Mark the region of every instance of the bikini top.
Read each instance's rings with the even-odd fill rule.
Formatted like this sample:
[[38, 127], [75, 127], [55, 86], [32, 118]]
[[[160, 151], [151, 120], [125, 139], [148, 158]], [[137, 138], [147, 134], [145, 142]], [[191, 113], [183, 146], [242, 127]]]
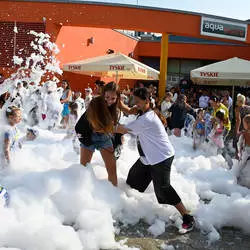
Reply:
[[196, 125], [196, 129], [202, 129], [200, 130], [205, 129], [205, 124], [201, 123], [203, 122], [198, 122]]

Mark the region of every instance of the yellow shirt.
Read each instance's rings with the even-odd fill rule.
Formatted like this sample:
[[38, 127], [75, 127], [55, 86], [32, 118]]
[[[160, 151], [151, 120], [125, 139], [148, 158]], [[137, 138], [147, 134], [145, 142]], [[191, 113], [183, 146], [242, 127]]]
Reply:
[[213, 110], [213, 112], [212, 116], [215, 117], [216, 117], [216, 114], [219, 110], [223, 110], [225, 114], [224, 117], [224, 121], [225, 119], [223, 126], [224, 124], [225, 130], [226, 128], [229, 132], [231, 129], [231, 123], [229, 119], [229, 113], [228, 109], [224, 104], [220, 103], [219, 107]]

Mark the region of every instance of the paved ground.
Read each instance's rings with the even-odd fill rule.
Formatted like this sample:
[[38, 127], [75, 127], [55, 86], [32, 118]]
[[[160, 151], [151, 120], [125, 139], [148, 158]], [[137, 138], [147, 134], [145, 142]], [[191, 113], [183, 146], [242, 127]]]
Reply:
[[232, 228], [222, 228], [219, 232], [222, 238], [211, 245], [208, 245], [207, 236], [196, 230], [187, 234], [183, 235], [178, 234], [176, 227], [172, 226], [167, 227], [165, 233], [161, 235], [156, 238], [152, 237], [147, 230], [148, 225], [143, 222], [140, 222], [134, 226], [123, 228], [117, 237], [117, 240], [128, 238], [127, 245], [137, 247], [142, 250], [158, 250], [165, 248], [161, 248], [162, 243], [163, 244], [167, 245], [165, 249], [170, 250], [178, 249], [181, 250], [200, 250], [204, 249], [215, 250], [250, 250], [250, 235], [245, 234], [239, 230]]

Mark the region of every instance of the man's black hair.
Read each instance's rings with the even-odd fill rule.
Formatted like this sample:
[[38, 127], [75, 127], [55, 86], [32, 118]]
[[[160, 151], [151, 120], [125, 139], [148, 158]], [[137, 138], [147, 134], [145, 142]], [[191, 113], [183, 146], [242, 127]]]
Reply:
[[133, 95], [137, 97], [138, 97], [143, 100], [150, 99], [150, 95], [147, 89], [145, 87], [143, 88], [139, 88], [134, 90]]
[[100, 80], [96, 80], [95, 83], [97, 85], [101, 87], [105, 85], [105, 82]]
[[224, 120], [225, 113], [219, 110], [219, 111], [216, 112], [216, 117], [220, 119], [220, 120]]
[[218, 97], [216, 96], [211, 96], [210, 99], [211, 100], [215, 102], [219, 102], [220, 101]]

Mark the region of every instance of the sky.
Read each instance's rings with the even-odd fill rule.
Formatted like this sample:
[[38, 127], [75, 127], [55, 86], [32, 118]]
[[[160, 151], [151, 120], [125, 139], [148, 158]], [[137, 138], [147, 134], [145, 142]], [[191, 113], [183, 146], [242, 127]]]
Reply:
[[[250, 19], [249, 9], [250, 9], [250, 0], [211, 0], [207, 1], [195, 0], [101, 0], [98, 2], [109, 2], [109, 3], [113, 2], [127, 4], [132, 4], [144, 6], [151, 6], [165, 8], [182, 10], [202, 13], [214, 15], [231, 18], [242, 20]], [[99, 0], [94, 0], [97, 1]]]

